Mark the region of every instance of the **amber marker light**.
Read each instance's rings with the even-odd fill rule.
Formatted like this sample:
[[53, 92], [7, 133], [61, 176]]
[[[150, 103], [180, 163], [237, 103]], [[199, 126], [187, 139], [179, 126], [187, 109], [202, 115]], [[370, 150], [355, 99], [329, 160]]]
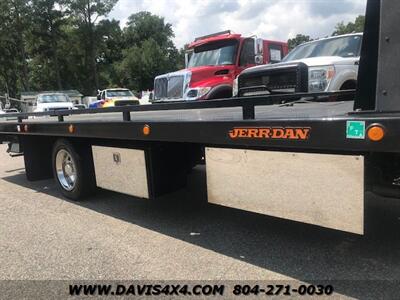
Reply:
[[385, 130], [382, 125], [378, 124], [372, 124], [367, 130], [367, 135], [370, 140], [376, 142], [380, 141], [384, 138], [385, 134]]
[[150, 131], [150, 126], [148, 125], [144, 125], [143, 129], [143, 133], [145, 136], [149, 135], [151, 130]]
[[71, 124], [68, 126], [68, 132], [71, 134], [75, 132], [75, 126]]

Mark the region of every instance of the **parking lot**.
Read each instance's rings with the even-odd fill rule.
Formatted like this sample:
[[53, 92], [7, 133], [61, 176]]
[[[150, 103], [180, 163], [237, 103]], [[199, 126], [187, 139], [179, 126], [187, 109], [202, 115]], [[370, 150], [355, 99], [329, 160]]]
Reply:
[[[366, 195], [366, 236], [358, 236], [241, 211], [206, 204], [206, 191], [196, 189], [196, 184], [205, 180], [204, 168], [197, 167], [190, 176], [188, 188], [162, 198], [155, 203], [111, 192], [101, 191], [95, 196], [83, 202], [72, 202], [61, 197], [53, 180], [28, 182], [25, 176], [22, 157], [10, 158], [5, 152], [5, 146], [0, 146], [0, 279], [28, 280], [65, 279], [96, 280], [100, 279], [159, 280], [292, 280], [313, 283], [323, 280], [336, 280], [335, 289], [340, 295], [355, 297], [370, 295], [371, 291], [378, 291], [386, 282], [400, 279], [400, 202]], [[362, 288], [357, 288], [352, 282], [362, 283], [371, 289], [368, 293]]]

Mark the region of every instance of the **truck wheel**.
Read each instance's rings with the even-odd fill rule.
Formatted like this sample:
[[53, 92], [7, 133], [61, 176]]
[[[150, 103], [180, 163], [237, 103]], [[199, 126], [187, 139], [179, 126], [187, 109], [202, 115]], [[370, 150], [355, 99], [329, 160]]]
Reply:
[[68, 198], [74, 200], [79, 200], [88, 196], [94, 192], [95, 188], [95, 180], [92, 156], [89, 145], [73, 145], [68, 141], [63, 139], [57, 141], [54, 146], [52, 155], [53, 169], [54, 176], [60, 188], [63, 195]]

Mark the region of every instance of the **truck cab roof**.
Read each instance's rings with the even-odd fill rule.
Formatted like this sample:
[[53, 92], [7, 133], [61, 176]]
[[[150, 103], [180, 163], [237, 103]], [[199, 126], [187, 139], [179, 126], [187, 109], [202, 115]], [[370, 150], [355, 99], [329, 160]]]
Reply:
[[108, 89], [100, 90], [100, 92], [106, 91], [110, 91], [121, 90], [127, 91], [130, 89], [124, 88], [106, 88]]
[[67, 96], [66, 94], [57, 92], [44, 92], [46, 93], [41, 93], [37, 95], [37, 97], [41, 96], [52, 95], [60, 95]]
[[234, 34], [230, 33], [228, 34], [223, 34], [202, 39], [198, 40], [195, 41], [189, 44], [188, 48], [191, 49], [196, 47], [202, 45], [212, 42], [226, 40], [237, 40], [241, 38], [242, 37], [241, 34]]
[[364, 34], [361, 32], [357, 33], [353, 33], [340, 35], [336, 35], [322, 38], [320, 38], [307, 42], [301, 44], [296, 47], [309, 44], [321, 41], [333, 39], [343, 37], [357, 36], [361, 36]]

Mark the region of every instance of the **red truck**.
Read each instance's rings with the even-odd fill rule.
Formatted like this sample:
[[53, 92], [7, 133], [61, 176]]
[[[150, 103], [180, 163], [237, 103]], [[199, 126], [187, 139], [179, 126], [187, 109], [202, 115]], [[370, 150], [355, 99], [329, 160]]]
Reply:
[[239, 34], [234, 34], [229, 31], [225, 31], [197, 38], [188, 47], [185, 60], [186, 64], [186, 69], [157, 76], [154, 82], [154, 102], [190, 100], [202, 100], [226, 98], [232, 97], [232, 90], [234, 79], [245, 69], [260, 64], [265, 64], [279, 62], [288, 52], [288, 45], [284, 42], [266, 40], [253, 37], [244, 37]]

